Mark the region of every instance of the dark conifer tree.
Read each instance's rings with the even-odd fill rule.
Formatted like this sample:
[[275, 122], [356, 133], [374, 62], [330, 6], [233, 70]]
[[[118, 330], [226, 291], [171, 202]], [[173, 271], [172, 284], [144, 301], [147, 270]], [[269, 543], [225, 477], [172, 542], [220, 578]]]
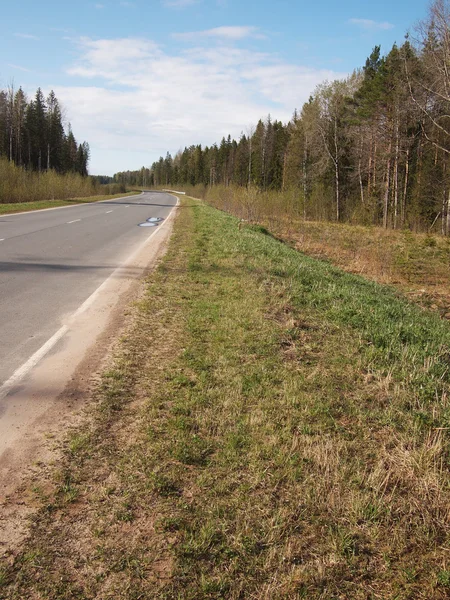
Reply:
[[62, 172], [64, 168], [63, 162], [64, 158], [63, 147], [64, 149], [64, 137], [65, 137], [60, 106], [55, 94], [52, 90], [47, 99], [47, 168], [56, 170], [58, 172]]

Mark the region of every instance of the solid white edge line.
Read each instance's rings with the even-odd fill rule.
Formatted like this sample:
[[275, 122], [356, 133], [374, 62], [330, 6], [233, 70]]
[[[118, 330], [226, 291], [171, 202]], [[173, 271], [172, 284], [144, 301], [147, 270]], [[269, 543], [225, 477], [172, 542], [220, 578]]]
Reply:
[[69, 206], [53, 207], [52, 208], [40, 209], [28, 211], [13, 213], [4, 214], [0, 214], [0, 219], [5, 217], [16, 216], [24, 215], [33, 213], [37, 213], [62, 209], [67, 209], [74, 208], [91, 204], [96, 204], [108, 202], [114, 200], [129, 199], [130, 197], [137, 198], [145, 194], [145, 192], [141, 192], [141, 194], [137, 194], [133, 196], [128, 196], [116, 198], [100, 201], [96, 201], [88, 203], [83, 203], [73, 204]]
[[0, 401], [26, 376], [28, 372], [36, 366], [40, 361], [68, 331], [68, 327], [64, 325], [37, 351], [18, 369], [14, 373], [0, 388]]
[[[0, 388], [0, 401], [37, 365], [69, 330], [68, 325], [64, 325], [20, 367], [14, 373]], [[112, 277], [113, 277], [131, 261], [146, 245], [152, 237], [158, 233], [169, 220], [174, 210], [179, 204], [179, 200], [177, 197], [177, 202], [161, 225], [147, 237], [141, 245], [126, 259], [113, 272], [83, 303], [72, 315], [68, 320], [69, 324], [77, 317], [82, 314], [91, 306], [102, 289]]]
[[80, 222], [82, 220], [80, 219], [75, 219], [77, 220], [70, 221], [65, 224], [71, 224], [76, 222]]
[[106, 211], [106, 214], [109, 214], [113, 212], [113, 210], [109, 210], [111, 211]]

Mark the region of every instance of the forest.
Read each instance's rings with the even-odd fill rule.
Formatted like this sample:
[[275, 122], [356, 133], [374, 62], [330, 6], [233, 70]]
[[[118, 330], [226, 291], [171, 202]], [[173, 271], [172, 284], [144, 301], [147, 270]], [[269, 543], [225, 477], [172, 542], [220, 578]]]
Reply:
[[40, 87], [36, 92], [34, 99], [29, 100], [20, 86], [16, 92], [12, 85], [6, 90], [0, 90], [0, 157], [4, 157], [18, 165], [34, 171], [47, 171], [51, 169], [61, 174], [72, 172], [85, 176], [88, 174], [89, 146], [87, 142], [78, 144], [70, 126], [66, 134], [64, 127], [62, 110], [59, 101], [52, 90], [46, 99]]
[[260, 206], [267, 197], [281, 208], [289, 197], [290, 209], [304, 218], [312, 220], [328, 220], [439, 232], [450, 235], [450, 51], [450, 11], [446, 0], [436, 0], [430, 8], [429, 15], [400, 46], [395, 44], [385, 56], [378, 45], [374, 48], [363, 67], [355, 70], [348, 78], [320, 84], [300, 110], [295, 110], [290, 121], [285, 124], [269, 116], [243, 132], [238, 140], [228, 137], [209, 147], [193, 145], [181, 150], [173, 157], [168, 153], [149, 168], [115, 174], [115, 180], [129, 185], [152, 186], [196, 186], [197, 194], [205, 197], [214, 189], [215, 204], [221, 205], [220, 197], [229, 198], [232, 189], [246, 187]]
[[47, 99], [39, 87], [33, 99], [28, 99], [22, 88], [15, 90], [12, 85], [5, 90], [0, 90], [0, 203], [4, 204], [48, 200], [50, 201], [121, 193], [125, 192], [125, 186], [112, 183], [112, 178], [104, 176], [88, 177], [88, 168], [90, 153], [88, 142], [78, 143], [69, 123], [66, 132], [64, 111], [54, 92], [50, 92]]

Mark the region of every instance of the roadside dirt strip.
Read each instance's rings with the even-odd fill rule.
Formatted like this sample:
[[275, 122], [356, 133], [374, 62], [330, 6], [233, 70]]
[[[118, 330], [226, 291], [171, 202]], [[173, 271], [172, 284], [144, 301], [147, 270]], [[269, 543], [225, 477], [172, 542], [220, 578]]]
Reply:
[[14, 549], [25, 536], [25, 518], [33, 512], [33, 503], [28, 501], [23, 492], [29, 488], [29, 481], [37, 472], [42, 473], [53, 463], [58, 460], [58, 442], [62, 434], [78, 420], [98, 371], [106, 361], [110, 351], [130, 316], [130, 304], [139, 297], [143, 284], [143, 276], [151, 272], [159, 259], [165, 252], [177, 211], [176, 206], [169, 216], [123, 265], [117, 268], [111, 276], [93, 293], [44, 347], [30, 359], [1, 392], [4, 397], [0, 409], [0, 556]]

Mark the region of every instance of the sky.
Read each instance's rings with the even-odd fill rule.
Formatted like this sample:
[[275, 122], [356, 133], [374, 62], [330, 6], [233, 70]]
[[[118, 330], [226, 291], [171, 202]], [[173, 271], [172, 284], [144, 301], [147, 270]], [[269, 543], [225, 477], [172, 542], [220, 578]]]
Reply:
[[78, 141], [88, 141], [91, 149], [90, 173], [110, 175], [120, 171], [148, 166], [168, 151], [173, 155], [180, 149], [193, 144], [211, 145], [229, 134], [237, 139], [261, 118], [268, 116], [287, 123], [296, 108], [300, 109], [318, 84], [347, 76], [356, 68], [363, 66], [373, 47], [379, 44], [387, 53], [395, 42], [402, 44], [406, 32], [427, 15], [428, 2], [423, 0], [382, 0], [372, 3], [350, 0], [254, 0], [93, 0], [23, 0], [14, 3], [6, 1], [2, 11], [2, 35], [0, 39], [0, 87], [21, 86], [30, 98], [40, 86], [46, 95], [53, 88], [64, 109], [66, 124], [70, 122]]

